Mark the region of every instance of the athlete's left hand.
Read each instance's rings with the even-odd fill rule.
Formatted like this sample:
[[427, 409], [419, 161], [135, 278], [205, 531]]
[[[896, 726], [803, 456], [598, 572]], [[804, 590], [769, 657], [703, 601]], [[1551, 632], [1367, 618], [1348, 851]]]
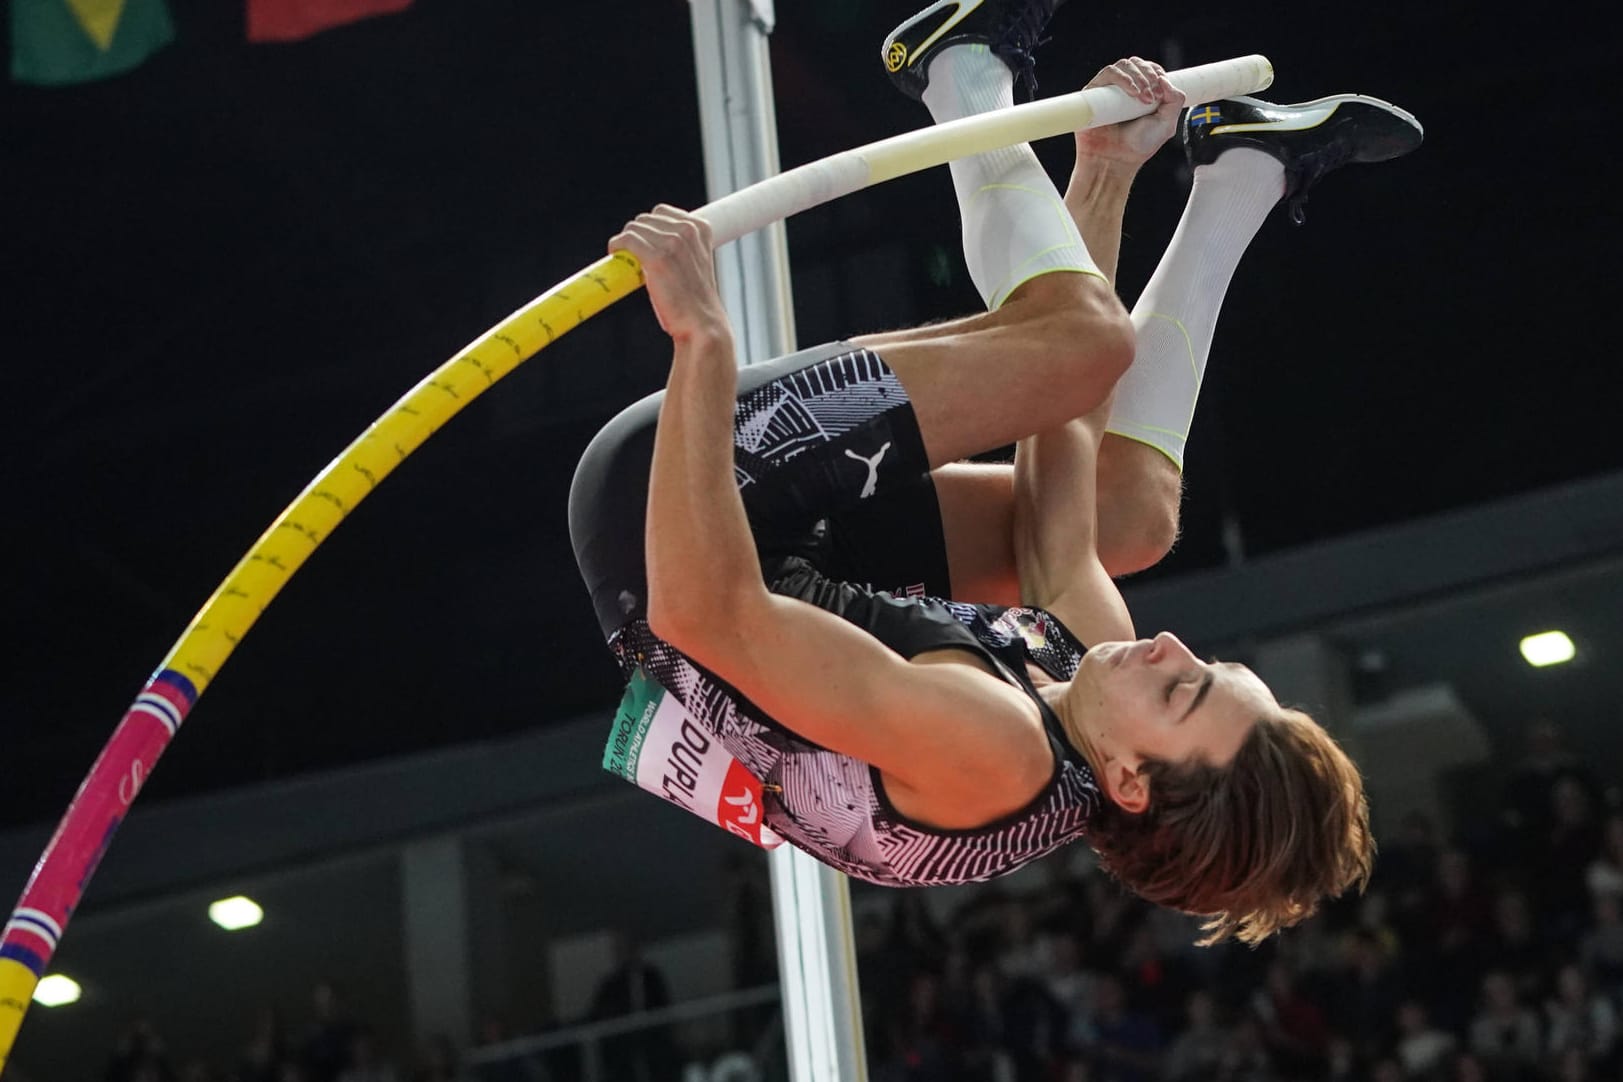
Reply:
[[701, 335], [715, 337], [728, 335], [728, 320], [717, 286], [713, 259], [710, 225], [691, 213], [663, 203], [651, 211], [638, 215], [607, 243], [609, 252], [626, 251], [638, 259], [652, 306], [662, 328], [677, 342]]
[[1185, 104], [1185, 96], [1169, 82], [1161, 65], [1136, 57], [1128, 57], [1102, 69], [1086, 87], [1117, 86], [1142, 103], [1156, 105], [1154, 111], [1142, 117], [1122, 123], [1083, 130], [1076, 133], [1078, 155], [1111, 162], [1135, 170], [1151, 157], [1176, 132], [1178, 116]]

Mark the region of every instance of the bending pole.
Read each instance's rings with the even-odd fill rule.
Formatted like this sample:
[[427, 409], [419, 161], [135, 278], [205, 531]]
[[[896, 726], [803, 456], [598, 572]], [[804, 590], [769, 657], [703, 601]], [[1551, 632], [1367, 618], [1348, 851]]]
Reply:
[[[129, 708], [84, 780], [38, 862], [0, 938], [0, 1072], [5, 1068], [28, 1005], [89, 880], [131, 803], [199, 697], [270, 602], [320, 543], [403, 459], [489, 386], [560, 336], [640, 287], [641, 270], [627, 253], [606, 256], [526, 304], [463, 349], [414, 387], [327, 466], [268, 528], [198, 612]], [[1132, 119], [1151, 110], [1115, 87], [1086, 90], [900, 135], [798, 167], [715, 201], [696, 212], [712, 225], [716, 245], [861, 188], [989, 149]], [[1272, 82], [1272, 67], [1264, 57], [1254, 55], [1172, 72], [1168, 77], [1194, 104], [1260, 91]]]

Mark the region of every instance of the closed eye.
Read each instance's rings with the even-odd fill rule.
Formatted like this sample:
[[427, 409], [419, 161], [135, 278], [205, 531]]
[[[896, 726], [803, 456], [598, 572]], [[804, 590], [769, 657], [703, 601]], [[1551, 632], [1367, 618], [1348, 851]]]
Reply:
[[1200, 682], [1195, 679], [1186, 677], [1170, 681], [1167, 685], [1164, 694], [1164, 701], [1170, 703], [1178, 688]]
[[1214, 680], [1214, 674], [1212, 669], [1207, 669], [1198, 689], [1180, 718], [1177, 720], [1180, 724], [1184, 721], [1202, 704], [1211, 688]]

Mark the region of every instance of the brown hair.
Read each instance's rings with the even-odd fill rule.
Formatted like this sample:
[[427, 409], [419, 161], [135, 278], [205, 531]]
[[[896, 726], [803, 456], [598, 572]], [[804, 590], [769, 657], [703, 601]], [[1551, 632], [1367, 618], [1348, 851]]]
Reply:
[[1106, 800], [1090, 823], [1088, 841], [1099, 852], [1104, 868], [1145, 900], [1207, 918], [1202, 946], [1233, 937], [1252, 945], [1314, 913], [1322, 899], [1368, 883], [1375, 849], [1361, 775], [1337, 742], [1307, 714], [1288, 709], [1259, 719], [1230, 763], [1220, 767], [1198, 759], [1175, 763], [1151, 758], [1140, 769], [1149, 782], [1149, 807], [1134, 815]]

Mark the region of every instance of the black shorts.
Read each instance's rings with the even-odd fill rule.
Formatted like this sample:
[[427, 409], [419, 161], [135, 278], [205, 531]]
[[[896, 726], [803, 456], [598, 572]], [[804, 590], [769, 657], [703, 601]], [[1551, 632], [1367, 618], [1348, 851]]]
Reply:
[[[768, 584], [784, 559], [800, 557], [830, 578], [903, 594], [950, 597], [944, 535], [928, 460], [914, 412], [898, 380], [875, 352], [835, 342], [740, 370], [734, 427], [735, 473]], [[649, 474], [662, 391], [635, 403], [611, 420], [589, 444], [576, 470], [569, 501], [569, 525], [576, 558], [605, 637], [611, 640], [625, 625], [646, 617], [645, 522]]]

